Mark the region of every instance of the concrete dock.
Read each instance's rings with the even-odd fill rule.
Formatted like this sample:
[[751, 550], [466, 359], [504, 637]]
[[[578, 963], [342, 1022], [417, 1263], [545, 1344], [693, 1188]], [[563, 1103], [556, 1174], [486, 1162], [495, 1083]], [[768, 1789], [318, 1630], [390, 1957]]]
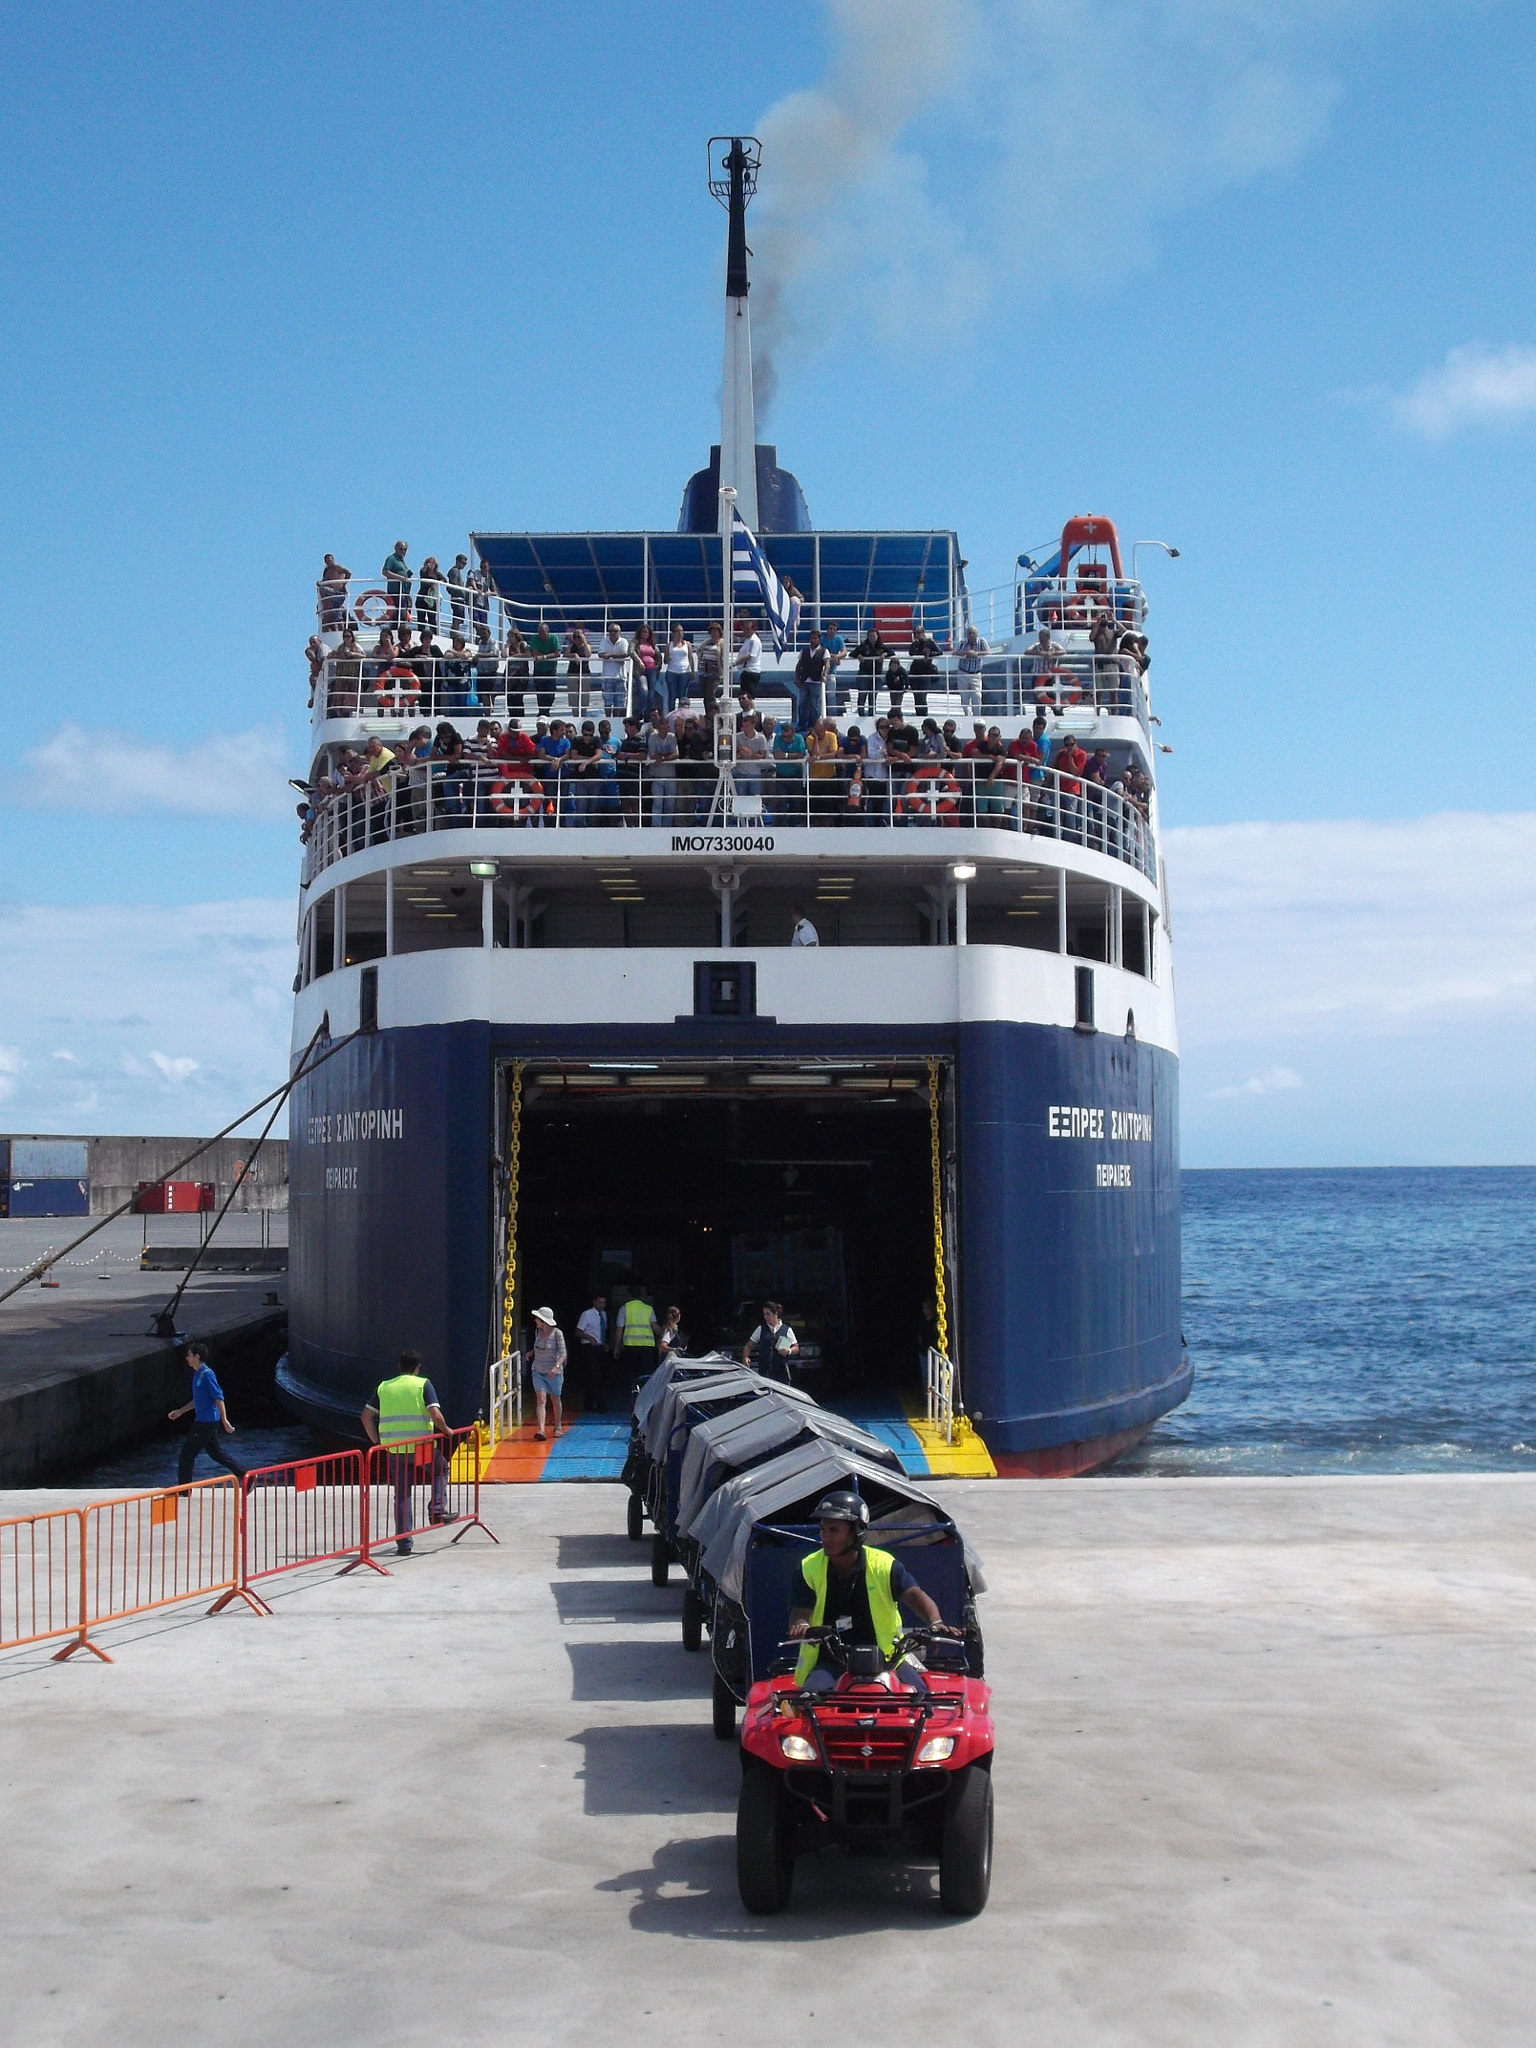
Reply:
[[[0, 1748], [9, 1814], [0, 1885], [8, 2037], [29, 2044], [212, 2044], [771, 2043], [885, 2036], [1004, 2044], [1526, 2044], [1536, 2008], [1536, 1801], [1529, 1734], [1536, 1683], [1536, 1479], [1418, 1478], [949, 1484], [944, 1497], [980, 1546], [991, 1585], [982, 1608], [999, 1726], [997, 1868], [989, 1910], [972, 1923], [940, 1915], [932, 1870], [802, 1858], [788, 1915], [752, 1923], [739, 1908], [732, 1867], [736, 1753], [710, 1735], [707, 1660], [680, 1649], [677, 1590], [650, 1587], [647, 1549], [624, 1540], [622, 1491], [607, 1486], [487, 1489], [497, 1549], [477, 1531], [451, 1551], [440, 1536], [386, 1580], [316, 1568], [271, 1585], [275, 1617], [171, 1611], [106, 1633], [117, 1663], [52, 1665], [40, 1649], [0, 1655]], [[0, 1496], [6, 1515], [78, 1495]]]
[[[146, 1219], [128, 1216], [106, 1225], [71, 1257], [49, 1271], [58, 1288], [30, 1285], [0, 1305], [0, 1486], [26, 1485], [101, 1460], [164, 1423], [166, 1409], [186, 1397], [186, 1373], [179, 1353], [149, 1334], [151, 1315], [170, 1299], [183, 1273], [139, 1270]], [[182, 1331], [214, 1340], [220, 1360], [237, 1369], [242, 1357], [272, 1354], [286, 1326], [287, 1274], [199, 1271], [192, 1276], [177, 1317]], [[46, 1250], [66, 1245], [88, 1226], [85, 1218], [0, 1221], [0, 1267], [14, 1269], [0, 1284], [6, 1284]], [[150, 1243], [196, 1249], [200, 1218], [192, 1215], [148, 1218]], [[264, 1240], [261, 1216], [245, 1214], [226, 1218], [213, 1243], [257, 1246]], [[287, 1217], [283, 1212], [268, 1221], [266, 1236], [285, 1246]]]

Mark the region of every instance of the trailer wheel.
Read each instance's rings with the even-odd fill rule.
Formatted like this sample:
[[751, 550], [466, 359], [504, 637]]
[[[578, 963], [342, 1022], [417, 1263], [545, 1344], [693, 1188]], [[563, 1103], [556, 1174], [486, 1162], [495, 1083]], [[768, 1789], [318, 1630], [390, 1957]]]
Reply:
[[736, 1733], [736, 1699], [729, 1686], [717, 1671], [713, 1675], [712, 1698], [712, 1718], [713, 1732], [717, 1739], [724, 1741], [734, 1740]]
[[993, 1787], [990, 1772], [972, 1765], [956, 1773], [945, 1800], [940, 1858], [940, 1903], [946, 1913], [961, 1916], [975, 1915], [986, 1907], [990, 1888], [994, 1823]]
[[793, 1826], [779, 1774], [755, 1760], [743, 1774], [739, 1798], [736, 1835], [738, 1885], [743, 1906], [751, 1914], [768, 1915], [780, 1913], [789, 1902], [793, 1876]]
[[664, 1533], [658, 1532], [654, 1536], [652, 1546], [651, 1577], [653, 1585], [659, 1588], [664, 1587], [669, 1583], [670, 1546]]
[[704, 1616], [703, 1606], [692, 1586], [683, 1592], [681, 1616], [682, 1647], [688, 1652], [697, 1652], [701, 1648]]
[[644, 1526], [644, 1503], [639, 1493], [633, 1490], [629, 1493], [627, 1507], [627, 1534], [630, 1541], [637, 1542], [643, 1540]]

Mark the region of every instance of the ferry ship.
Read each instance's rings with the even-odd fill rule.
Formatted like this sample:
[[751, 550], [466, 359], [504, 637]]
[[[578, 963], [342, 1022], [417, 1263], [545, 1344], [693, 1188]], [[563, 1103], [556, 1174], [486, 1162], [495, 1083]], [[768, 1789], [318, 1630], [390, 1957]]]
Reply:
[[[1178, 1070], [1172, 949], [1146, 667], [1133, 653], [1147, 605], [1109, 518], [1071, 516], [1054, 551], [1020, 556], [1006, 583], [973, 591], [955, 530], [817, 529], [799, 481], [755, 435], [745, 220], [760, 154], [751, 138], [716, 138], [710, 184], [729, 212], [721, 441], [686, 485], [675, 531], [474, 532], [466, 584], [429, 592], [425, 622], [408, 577], [374, 588], [321, 584], [310, 784], [376, 739], [393, 759], [382, 776], [316, 806], [303, 854], [292, 1058], [331, 1054], [297, 1079], [290, 1106], [290, 1341], [279, 1384], [295, 1413], [344, 1436], [404, 1345], [421, 1351], [451, 1424], [485, 1415], [536, 1305], [553, 1304], [569, 1337], [594, 1292], [679, 1304], [694, 1349], [743, 1344], [768, 1293], [783, 1301], [803, 1345], [793, 1369], [819, 1398], [864, 1416], [918, 1414], [940, 1382], [984, 1463], [1004, 1477], [1087, 1473], [1123, 1454], [1191, 1385], [1180, 1329]], [[777, 719], [812, 628], [848, 650], [809, 708], [870, 735], [854, 691], [892, 692], [864, 648], [872, 629], [908, 671], [907, 700], [968, 736], [978, 719], [1010, 745], [1045, 715], [1046, 760], [889, 763], [887, 773], [811, 775], [796, 755], [755, 762], [733, 689], [706, 722], [697, 676], [682, 681], [709, 742], [701, 760], [584, 770], [526, 753], [537, 715], [620, 722], [647, 692], [636, 641], [704, 643], [723, 626], [727, 683], [743, 631], [762, 638], [757, 707]], [[500, 754], [414, 759], [408, 736], [443, 719], [469, 737], [482, 717], [501, 723]], [[1090, 780], [1067, 736], [1104, 768]], [[400, 657], [396, 628], [425, 630]]]

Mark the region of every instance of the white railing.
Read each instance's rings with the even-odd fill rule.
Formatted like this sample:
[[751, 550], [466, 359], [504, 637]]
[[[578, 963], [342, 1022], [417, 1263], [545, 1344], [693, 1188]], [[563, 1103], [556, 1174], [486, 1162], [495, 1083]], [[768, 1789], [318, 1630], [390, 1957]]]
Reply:
[[[532, 659], [488, 649], [473, 659], [436, 648], [403, 661], [379, 655], [372, 635], [360, 637], [359, 651], [327, 656], [317, 679], [315, 722], [340, 721], [367, 729], [420, 720], [493, 717], [522, 724], [540, 715], [620, 719], [688, 703], [704, 709], [699, 676], [693, 672], [647, 679], [632, 660], [617, 665], [621, 673], [604, 678], [599, 659], [551, 658], [555, 673], [531, 674]], [[1054, 713], [1077, 709], [1133, 719], [1149, 729], [1149, 700], [1134, 657], [1053, 644], [1047, 652], [940, 654], [929, 675], [871, 656], [845, 658], [826, 680], [797, 685], [792, 664], [779, 664], [768, 650], [757, 679], [756, 699], [787, 699], [798, 719], [808, 713], [840, 719], [875, 715], [879, 706], [910, 699], [918, 719], [935, 710], [961, 717], [1022, 718], [1041, 708]]]
[[935, 1348], [929, 1346], [924, 1355], [925, 1400], [927, 1420], [930, 1426], [943, 1434], [946, 1444], [953, 1445], [955, 1438], [956, 1410], [956, 1371], [952, 1362]]
[[510, 1439], [522, 1423], [522, 1358], [518, 1355], [497, 1359], [490, 1369], [489, 1439], [492, 1446]]
[[834, 757], [834, 774], [814, 775], [804, 757], [731, 762], [685, 761], [662, 767], [622, 757], [601, 768], [524, 757], [515, 760], [471, 761], [429, 758], [321, 800], [308, 833], [303, 876], [306, 886], [337, 861], [402, 839], [463, 830], [665, 829], [758, 832], [850, 825], [867, 828], [980, 827], [1057, 840], [1123, 861], [1151, 880], [1156, 880], [1156, 852], [1150, 823], [1137, 801], [1080, 774], [1063, 773], [1011, 756], [992, 775], [990, 758], [887, 762], [884, 776], [849, 758]]

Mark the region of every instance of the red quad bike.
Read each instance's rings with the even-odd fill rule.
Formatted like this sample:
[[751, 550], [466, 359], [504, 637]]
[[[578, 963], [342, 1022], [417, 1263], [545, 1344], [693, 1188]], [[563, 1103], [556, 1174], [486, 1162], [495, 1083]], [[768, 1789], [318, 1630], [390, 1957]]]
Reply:
[[[796, 1850], [819, 1841], [834, 1840], [851, 1852], [938, 1860], [942, 1909], [955, 1915], [975, 1915], [987, 1905], [992, 1864], [994, 1731], [988, 1685], [967, 1675], [962, 1644], [920, 1626], [901, 1634], [888, 1658], [877, 1648], [854, 1646], [834, 1628], [812, 1628], [805, 1637], [839, 1673], [834, 1690], [813, 1692], [796, 1688], [792, 1673], [778, 1673], [751, 1686], [741, 1730], [742, 1774], [736, 1832], [738, 1882], [743, 1905], [755, 1915], [780, 1913], [789, 1902]], [[896, 1669], [915, 1650], [929, 1660], [927, 1692], [904, 1683]]]

